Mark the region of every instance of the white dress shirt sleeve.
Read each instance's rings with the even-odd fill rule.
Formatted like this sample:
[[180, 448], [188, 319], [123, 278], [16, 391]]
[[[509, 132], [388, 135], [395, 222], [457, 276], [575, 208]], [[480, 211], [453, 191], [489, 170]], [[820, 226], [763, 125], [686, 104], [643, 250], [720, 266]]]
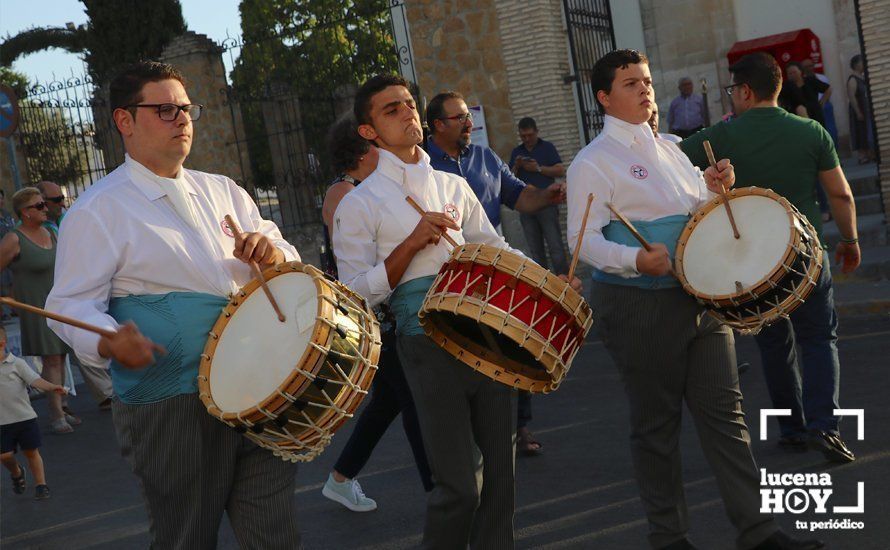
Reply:
[[[46, 308], [50, 311], [80, 320], [105, 329], [117, 330], [119, 325], [107, 312], [111, 294], [112, 280], [120, 260], [120, 251], [104, 224], [89, 210], [83, 208], [70, 210], [64, 221], [64, 230], [60, 232], [57, 248], [53, 287], [47, 299]], [[91, 332], [49, 319], [46, 324], [71, 347], [82, 362], [89, 365], [107, 368], [111, 361], [100, 356], [97, 349], [100, 336]]]
[[522, 257], [527, 257], [522, 251], [509, 246], [503, 236], [499, 235], [487, 216], [481, 203], [465, 179], [460, 178], [461, 193], [466, 197], [461, 228], [465, 243], [480, 243], [509, 251]]
[[567, 204], [568, 208], [567, 225], [568, 242], [573, 249], [579, 236], [589, 193], [593, 193], [595, 197], [592, 203], [581, 246], [580, 259], [599, 270], [626, 278], [639, 276], [636, 266], [636, 258], [640, 248], [627, 246], [609, 241], [602, 235], [602, 228], [610, 223], [611, 214], [605, 203], [613, 201], [613, 193], [611, 185], [601, 170], [592, 163], [584, 159], [575, 159], [567, 172]]
[[357, 200], [353, 192], [343, 198], [335, 211], [332, 235], [332, 244], [337, 264], [340, 281], [365, 298], [371, 306], [384, 302], [392, 292], [389, 283], [384, 260], [377, 264], [377, 245], [378, 237], [372, 213], [361, 200]]
[[256, 204], [247, 192], [233, 181], [226, 178], [229, 186], [234, 189], [235, 197], [240, 199], [240, 204], [237, 205], [251, 222], [251, 227], [242, 230], [249, 231], [258, 232], [270, 238], [278, 249], [281, 250], [285, 257], [285, 261], [300, 261], [301, 258], [296, 248], [284, 239], [278, 226], [272, 221], [263, 219]]
[[708, 188], [702, 171], [697, 167], [688, 162], [693, 180], [698, 186], [699, 196], [698, 194], [698, 199], [692, 212], [693, 214], [704, 205], [718, 196], [716, 193], [711, 192]]

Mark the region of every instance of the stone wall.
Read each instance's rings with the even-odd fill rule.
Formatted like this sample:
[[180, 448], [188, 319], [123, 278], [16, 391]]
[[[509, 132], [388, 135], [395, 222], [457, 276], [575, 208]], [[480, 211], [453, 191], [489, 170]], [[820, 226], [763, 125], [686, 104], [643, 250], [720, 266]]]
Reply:
[[877, 136], [876, 148], [880, 158], [878, 169], [886, 222], [890, 222], [890, 148], [890, 35], [886, 32], [890, 25], [890, 0], [860, 0], [859, 5], [865, 54], [867, 61], [867, 76], [870, 84], [871, 100]]
[[190, 155], [185, 163], [187, 168], [225, 175], [241, 183], [249, 178], [250, 164], [245, 147], [239, 152], [235, 137], [244, 135], [240, 111], [236, 107], [233, 111], [226, 100], [225, 90], [227, 83], [220, 48], [205, 35], [189, 31], [175, 39], [166, 47], [161, 57], [161, 61], [172, 64], [179, 69], [186, 79], [186, 86], [191, 102], [204, 104], [205, 109], [195, 126], [194, 139]]

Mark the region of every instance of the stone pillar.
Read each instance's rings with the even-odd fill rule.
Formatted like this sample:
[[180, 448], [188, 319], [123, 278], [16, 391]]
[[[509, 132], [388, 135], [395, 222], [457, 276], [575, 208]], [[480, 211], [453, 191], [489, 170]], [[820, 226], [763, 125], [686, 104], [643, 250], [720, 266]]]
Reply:
[[876, 133], [876, 151], [879, 157], [878, 172], [886, 222], [890, 222], [890, 147], [890, 35], [886, 32], [890, 24], [890, 0], [859, 0], [858, 4], [862, 41], [867, 64], [867, 75], [871, 96], [871, 102]]
[[176, 38], [165, 48], [160, 60], [173, 65], [182, 73], [186, 80], [186, 87], [191, 101], [205, 105], [205, 111], [195, 125], [194, 139], [191, 152], [185, 163], [187, 168], [228, 176], [241, 184], [250, 179], [250, 164], [246, 148], [242, 142], [239, 147], [238, 136], [245, 136], [239, 105], [228, 103], [226, 94], [227, 82], [220, 47], [205, 35], [189, 31]]

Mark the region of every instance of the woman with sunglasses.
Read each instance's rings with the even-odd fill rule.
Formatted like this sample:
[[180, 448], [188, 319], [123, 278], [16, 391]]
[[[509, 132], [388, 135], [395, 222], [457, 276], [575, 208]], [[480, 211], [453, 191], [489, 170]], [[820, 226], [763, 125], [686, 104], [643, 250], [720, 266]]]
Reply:
[[[13, 295], [16, 300], [42, 308], [52, 287], [56, 252], [56, 236], [43, 225], [47, 220], [47, 205], [38, 189], [33, 187], [26, 187], [15, 193], [12, 198], [13, 211], [22, 223], [5, 236], [0, 243], [0, 270], [10, 267], [13, 274]], [[21, 324], [22, 356], [41, 356], [43, 364], [42, 377], [54, 384], [63, 384], [64, 357], [68, 350], [67, 346], [49, 329], [44, 318], [27, 312], [18, 312]], [[80, 424], [79, 419], [66, 414], [62, 408], [61, 394], [47, 393], [53, 432], [57, 434], [73, 432], [72, 424]]]

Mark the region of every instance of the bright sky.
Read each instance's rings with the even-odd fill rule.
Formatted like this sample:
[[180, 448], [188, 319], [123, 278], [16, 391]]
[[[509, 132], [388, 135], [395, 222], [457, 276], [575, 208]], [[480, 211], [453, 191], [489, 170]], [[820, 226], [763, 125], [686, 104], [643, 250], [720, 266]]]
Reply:
[[[0, 41], [23, 30], [36, 26], [64, 26], [68, 21], [78, 25], [87, 22], [83, 4], [76, 0], [0, 0]], [[227, 32], [232, 36], [240, 36], [239, 0], [180, 0], [187, 27], [191, 30], [204, 34], [218, 42], [225, 38]], [[23, 73], [33, 81], [37, 79], [44, 82], [57, 78], [69, 78], [73, 69], [76, 76], [84, 73], [82, 62], [77, 55], [54, 49], [19, 58], [13, 65], [14, 69]]]

